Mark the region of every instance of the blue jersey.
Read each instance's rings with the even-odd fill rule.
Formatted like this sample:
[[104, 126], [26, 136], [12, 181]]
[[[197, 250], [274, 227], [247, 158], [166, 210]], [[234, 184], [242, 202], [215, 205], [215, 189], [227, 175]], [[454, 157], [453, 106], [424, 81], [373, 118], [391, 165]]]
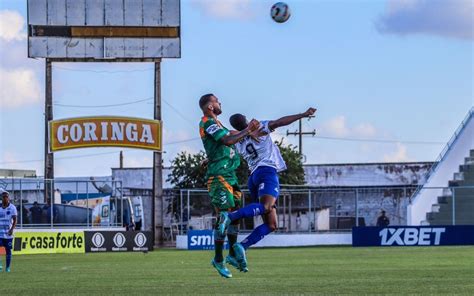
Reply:
[[17, 217], [17, 210], [15, 206], [11, 203], [9, 203], [9, 204], [6, 208], [2, 208], [4, 207], [0, 205], [0, 238], [7, 239], [12, 239], [14, 235], [10, 236], [8, 235], [8, 231], [11, 229], [13, 222], [13, 217]]

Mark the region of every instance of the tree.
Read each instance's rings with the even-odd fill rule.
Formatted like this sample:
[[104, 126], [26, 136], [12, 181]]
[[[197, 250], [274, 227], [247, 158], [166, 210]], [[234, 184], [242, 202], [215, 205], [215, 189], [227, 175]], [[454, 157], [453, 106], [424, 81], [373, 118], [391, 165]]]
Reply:
[[284, 160], [285, 160], [288, 169], [284, 171], [279, 174], [279, 178], [280, 184], [293, 185], [305, 185], [305, 176], [302, 161], [302, 157], [299, 153], [295, 146], [290, 144], [286, 146], [283, 143], [283, 138], [279, 141], [275, 141], [275, 143], [278, 147]]
[[205, 178], [206, 171], [206, 167], [201, 164], [206, 157], [205, 153], [201, 151], [195, 154], [190, 154], [183, 151], [174, 158], [172, 162], [172, 171], [168, 177], [167, 181], [174, 185], [175, 188], [207, 188], [207, 181]]

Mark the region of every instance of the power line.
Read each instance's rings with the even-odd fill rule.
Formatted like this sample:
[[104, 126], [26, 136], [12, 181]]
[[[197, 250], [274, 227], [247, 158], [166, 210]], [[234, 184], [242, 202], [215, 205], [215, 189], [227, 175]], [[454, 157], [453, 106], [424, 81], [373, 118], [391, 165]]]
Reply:
[[132, 101], [121, 103], [116, 104], [100, 105], [70, 105], [66, 104], [54, 103], [53, 105], [61, 107], [66, 107], [85, 108], [101, 108], [112, 107], [129, 105], [143, 102], [147, 101], [152, 100], [155, 98], [151, 97], [149, 98], [148, 98]]
[[[314, 137], [316, 134], [316, 130], [314, 129], [310, 132], [303, 132], [302, 123], [302, 119], [303, 118], [299, 119], [299, 130], [294, 132], [289, 132], [288, 129], [286, 135], [294, 135], [299, 137], [299, 144], [298, 146], [300, 155], [303, 155], [302, 149], [303, 143], [303, 135], [311, 135]], [[309, 117], [310, 118], [314, 117], [314, 115]]]
[[177, 114], [186, 121], [193, 127], [195, 127], [195, 123], [190, 120], [189, 118], [182, 114], [179, 110], [174, 107], [169, 103], [166, 100], [162, 99], [163, 102], [167, 105]]
[[[317, 139], [336, 140], [341, 141], [362, 142], [386, 143], [393, 143], [410, 144], [431, 145], [442, 145], [446, 144], [445, 142], [429, 141], [422, 141], [400, 140], [379, 139], [357, 138], [337, 137], [323, 136], [317, 135], [313, 138]], [[285, 134], [279, 133], [275, 133], [281, 136], [288, 136]]]
[[315, 136], [316, 138], [332, 140], [350, 141], [357, 142], [365, 142], [386, 143], [397, 143], [410, 144], [431, 145], [440, 145], [445, 144], [444, 142], [426, 141], [421, 141], [399, 140], [392, 140], [378, 139], [356, 138], [345, 138], [337, 137], [319, 136]]
[[[72, 156], [56, 157], [55, 160], [71, 159], [84, 158], [112, 154], [119, 153], [119, 151], [112, 151], [110, 152], [94, 153], [76, 156]], [[18, 161], [4, 162], [0, 162], [0, 165], [11, 164], [25, 163], [40, 162], [44, 161], [44, 159], [36, 159], [34, 160], [26, 160]], [[178, 144], [195, 141], [201, 139], [198, 137], [194, 137], [196, 138], [193, 138], [182, 140], [165, 143], [163, 144], [166, 145], [173, 145]], [[125, 149], [125, 151], [135, 151], [137, 150], [129, 149]]]

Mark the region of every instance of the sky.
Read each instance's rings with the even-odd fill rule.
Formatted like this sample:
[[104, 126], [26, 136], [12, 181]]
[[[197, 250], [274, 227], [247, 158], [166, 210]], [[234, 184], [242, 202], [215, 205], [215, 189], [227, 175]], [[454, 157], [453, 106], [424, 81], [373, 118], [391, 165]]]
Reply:
[[[199, 96], [213, 92], [222, 103], [221, 121], [228, 125], [229, 116], [236, 112], [262, 120], [303, 112], [310, 106], [318, 109], [315, 119], [303, 121], [303, 131], [316, 130], [316, 137], [304, 136], [303, 151], [306, 164], [431, 161], [435, 160], [473, 105], [474, 5], [471, 0], [340, 0], [334, 1], [304, 0], [287, 0], [292, 14], [287, 23], [277, 24], [270, 17], [270, 8], [275, 1], [259, 0], [181, 0], [181, 58], [162, 61], [162, 78], [164, 165], [169, 166], [176, 154], [182, 151], [193, 153], [203, 150], [198, 131], [198, 123], [202, 115], [198, 105]], [[0, 168], [36, 170], [38, 175], [43, 175], [44, 143], [44, 60], [27, 58], [26, 1], [0, 0]], [[54, 119], [99, 115], [120, 115], [153, 119], [153, 63], [54, 63], [53, 68]], [[86, 148], [55, 153], [55, 176], [62, 177], [111, 175], [110, 168], [119, 166], [119, 151], [123, 150], [125, 167], [152, 167], [152, 152], [126, 148]], [[298, 145], [298, 137], [285, 135], [298, 129], [296, 123], [278, 130], [271, 136], [288, 144]], [[100, 107], [100, 105], [132, 103], [114, 107]]]

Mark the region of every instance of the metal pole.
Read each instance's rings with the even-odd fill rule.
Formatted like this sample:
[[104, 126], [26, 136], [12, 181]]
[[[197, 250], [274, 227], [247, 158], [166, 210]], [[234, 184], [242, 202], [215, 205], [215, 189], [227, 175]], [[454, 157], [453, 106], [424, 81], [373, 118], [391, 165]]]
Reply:
[[288, 196], [284, 195], [283, 202], [283, 227], [286, 231], [287, 230], [286, 227], [286, 214], [287, 216], [286, 209], [286, 197]]
[[302, 119], [299, 119], [299, 154], [302, 155], [303, 155], [302, 152], [302, 138], [303, 134], [302, 127]]
[[313, 215], [313, 225], [315, 229], [315, 232], [317, 232], [316, 223], [317, 222], [316, 219], [316, 207], [317, 201], [316, 203], [317, 194], [315, 193], [314, 197], [314, 201], [313, 206], [314, 204]]
[[54, 210], [54, 192], [52, 186], [53, 186], [52, 181], [51, 179], [49, 183], [50, 190], [50, 194], [49, 198], [50, 202], [50, 220], [51, 228], [55, 227], [54, 226], [54, 214], [53, 216]]
[[[161, 151], [153, 152], [153, 195], [152, 204], [153, 214], [152, 218], [154, 241], [155, 239], [155, 245], [162, 245], [163, 241], [164, 226], [163, 205], [163, 191], [162, 184], [163, 186], [162, 173], [162, 155]], [[155, 62], [154, 81], [154, 119], [162, 121], [161, 120], [161, 61]]]
[[[123, 201], [124, 197], [123, 192], [123, 184], [121, 180], [120, 182], [120, 186], [121, 190], [120, 191], [120, 195], [122, 199], [122, 210], [123, 208]], [[130, 217], [132, 217], [131, 214], [130, 212]], [[122, 216], [122, 221], [123, 219], [123, 214]]]
[[291, 205], [293, 201], [292, 194], [290, 193], [288, 200], [288, 229], [290, 233], [291, 231], [291, 213], [292, 209]]
[[355, 194], [355, 208], [356, 224], [357, 228], [359, 225], [359, 221], [358, 204], [358, 191], [359, 193], [358, 189], [356, 189]]
[[455, 206], [455, 188], [452, 188], [452, 194], [453, 192], [452, 197], [453, 197], [452, 200], [453, 201], [452, 204], [452, 225], [456, 225], [456, 221]]
[[20, 190], [20, 203], [21, 219], [21, 223], [20, 228], [23, 228], [23, 206], [22, 201], [23, 203], [22, 188], [22, 181], [20, 178], [19, 182]]
[[[180, 220], [178, 225], [182, 225], [183, 223], [183, 191], [181, 188], [180, 193]], [[179, 227], [179, 234], [182, 235], [182, 227]]]
[[[89, 182], [86, 182], [86, 199], [87, 215], [87, 228], [89, 228], [89, 221], [90, 223], [89, 218], [89, 193], [88, 186]], [[110, 212], [110, 207], [109, 209], [109, 214]], [[100, 213], [99, 214], [100, 216]]]
[[312, 209], [311, 211], [312, 203], [311, 198], [312, 200], [311, 190], [308, 190], [308, 217], [309, 223], [308, 228], [310, 233], [312, 231], [311, 226], [311, 217]]
[[[190, 216], [190, 191], [188, 188], [187, 197], [187, 219], [186, 224], [187, 222], [186, 226], [190, 225], [189, 224]], [[186, 231], [188, 228], [189, 227], [186, 227]]]
[[49, 152], [49, 121], [53, 120], [53, 115], [52, 92], [52, 63], [50, 59], [46, 59], [45, 66], [45, 109], [44, 116], [45, 114], [44, 131], [44, 168], [45, 190], [45, 198], [44, 202], [47, 202], [46, 198], [50, 195], [46, 181], [47, 180], [54, 180], [54, 154]]

